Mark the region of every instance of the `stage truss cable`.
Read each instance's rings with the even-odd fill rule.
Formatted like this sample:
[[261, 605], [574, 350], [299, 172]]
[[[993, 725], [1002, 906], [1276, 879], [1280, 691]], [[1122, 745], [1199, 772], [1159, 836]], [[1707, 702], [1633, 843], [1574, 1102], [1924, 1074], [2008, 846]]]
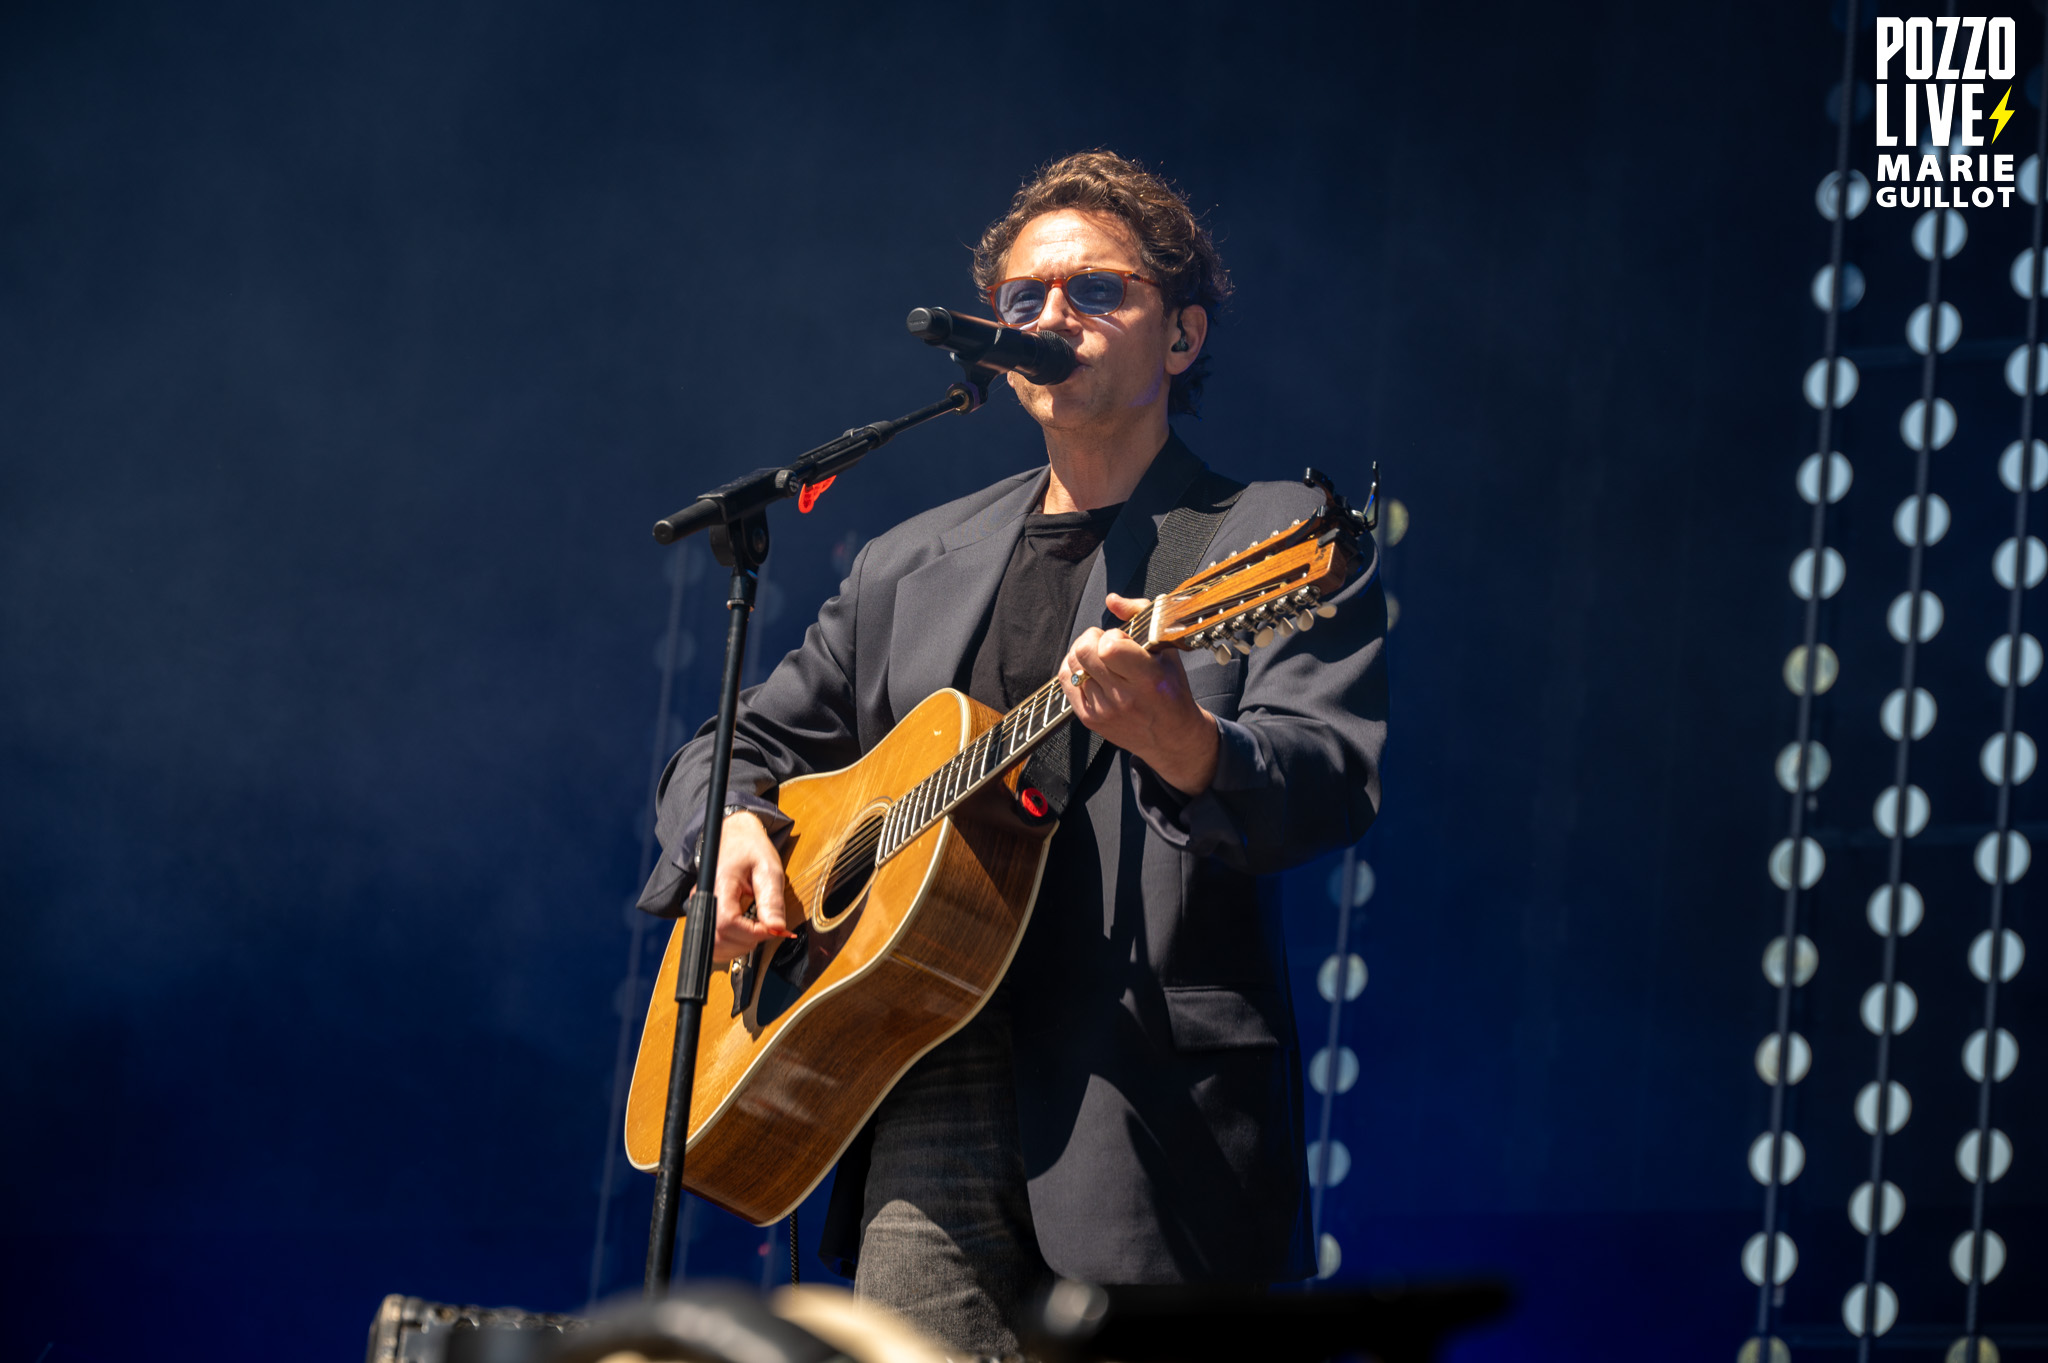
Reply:
[[1820, 614], [1828, 572], [1828, 510], [1838, 498], [1834, 444], [1835, 411], [1854, 394], [1854, 368], [1840, 356], [1840, 317], [1845, 290], [1844, 255], [1846, 225], [1861, 210], [1856, 201], [1858, 176], [1849, 167], [1859, 0], [1847, 0], [1842, 51], [1835, 170], [1822, 186], [1819, 201], [1830, 219], [1829, 282], [1821, 359], [1808, 373], [1809, 396], [1818, 375], [1819, 414], [1816, 453], [1804, 468], [1812, 470], [1812, 510], [1806, 561], [1811, 575], [1803, 613], [1802, 642], [1787, 661], [1784, 676], [1797, 695], [1794, 745], [1791, 751], [1789, 835], [1772, 852], [1769, 870], [1783, 891], [1782, 929], [1773, 949], [1778, 959], [1775, 1029], [1762, 1048], [1771, 1055], [1769, 1128], [1752, 1149], [1750, 1165], [1765, 1187], [1762, 1230], [1744, 1247], [1743, 1268], [1757, 1287], [1753, 1350], [1766, 1363], [1782, 1348], [1770, 1330], [1782, 1287], [1796, 1264], [1796, 1247], [1780, 1229], [1782, 1189], [1805, 1161], [1786, 1125], [1787, 1089], [1794, 1080], [1796, 1053], [1807, 1045], [1792, 1029], [1793, 992], [1801, 985], [1799, 915], [1803, 891], [1812, 887], [1824, 870], [1824, 853], [1806, 832], [1807, 807], [1814, 782], [1813, 708], [1815, 696], [1832, 683], [1836, 662], [1820, 640]]
[[[1904, 881], [1905, 842], [1925, 828], [1932, 814], [1928, 795], [1910, 781], [1913, 746], [1927, 732], [1920, 720], [1934, 705], [1921, 706], [1919, 648], [1938, 629], [1939, 603], [1924, 587], [1926, 551], [1932, 538], [1931, 452], [1945, 444], [1954, 424], [1937, 397], [1940, 357], [1949, 346], [1941, 276], [1960, 217], [1951, 209], [1932, 211], [1926, 285], [1920, 395], [1903, 420], [1900, 433], [1915, 456], [1913, 493], [1895, 521], [1908, 547], [1907, 587], [1887, 615], [1901, 648], [1896, 725], [1891, 727], [1895, 746], [1892, 784], [1879, 796], [1872, 818], [1887, 841], [1880, 981], [1866, 994], [1862, 1020], [1876, 1034], [1875, 1077], [1860, 1093], [1854, 1111], [1869, 1137], [1868, 1178], [1850, 1200], [1850, 1220], [1864, 1238], [1861, 1281], [1844, 1298], [1844, 1322], [1857, 1338], [1857, 1363], [1867, 1363], [1874, 1340], [1897, 1316], [1896, 1292], [1877, 1278], [1879, 1243], [1903, 1213], [1903, 1195], [1886, 1178], [1886, 1141], [1906, 1124], [1909, 1095], [1892, 1077], [1892, 1042], [1912, 1020], [1913, 994], [1898, 980], [1898, 950], [1907, 892], [1918, 893]], [[1843, 108], [1844, 132], [1851, 121]], [[1850, 96], [1845, 74], [1844, 104]]]
[[[2041, 645], [2022, 632], [2024, 598], [2032, 580], [2037, 540], [2030, 535], [2030, 493], [2048, 478], [2048, 453], [2034, 437], [2036, 398], [2048, 378], [2040, 335], [2040, 303], [2048, 262], [2043, 260], [2044, 210], [2048, 205], [2048, 90], [2037, 101], [2030, 245], [2025, 257], [2026, 330], [2021, 364], [2019, 439], [2004, 459], [2014, 499], [2003, 669], [2000, 731], [1981, 764], [1988, 779], [1996, 770], [1996, 812], [1988, 859], [1980, 843], [1977, 864], [1991, 863], [1988, 927], [1971, 946], [1970, 962], [1974, 970], [1982, 954], [1983, 1026], [1964, 1046], [1966, 1071], [1976, 1050], [1976, 1124], [1959, 1145], [1957, 1165], [1971, 1183], [1970, 1228], [1951, 1251], [1951, 1262], [1966, 1285], [1962, 1363], [1989, 1363], [1979, 1329], [1982, 1285], [2001, 1268], [2005, 1247], [1986, 1226], [1987, 1188], [2002, 1175], [2011, 1158], [2010, 1139], [1992, 1125], [1992, 1088], [2004, 1078], [2008, 1034], [1999, 1026], [1999, 989], [2018, 972], [2020, 943], [2007, 926], [2007, 889], [2017, 874], [2018, 835], [2013, 831], [2013, 787], [2031, 773], [2020, 770], [2022, 744], [2031, 755], [2038, 750], [2017, 727], [2018, 692], [2039, 673]], [[2048, 74], [2048, 23], [2043, 23], [2042, 71]]]

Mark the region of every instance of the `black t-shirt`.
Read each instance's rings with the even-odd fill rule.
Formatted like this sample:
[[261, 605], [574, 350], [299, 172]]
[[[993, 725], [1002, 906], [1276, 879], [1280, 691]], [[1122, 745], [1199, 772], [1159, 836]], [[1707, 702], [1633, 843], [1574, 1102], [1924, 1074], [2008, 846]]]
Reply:
[[1029, 514], [974, 651], [965, 690], [974, 699], [1005, 713], [1053, 677], [1074, 637], [1073, 625], [1092, 562], [1123, 505], [1119, 504], [1088, 511]]

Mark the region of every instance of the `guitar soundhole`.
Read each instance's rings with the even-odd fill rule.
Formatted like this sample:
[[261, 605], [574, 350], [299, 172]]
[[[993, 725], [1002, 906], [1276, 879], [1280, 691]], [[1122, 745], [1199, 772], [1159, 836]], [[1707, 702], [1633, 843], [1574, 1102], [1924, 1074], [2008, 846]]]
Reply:
[[842, 843], [833, 861], [823, 893], [814, 912], [814, 926], [821, 930], [832, 928], [861, 900], [874, 876], [876, 851], [886, 810], [876, 810], [858, 822]]

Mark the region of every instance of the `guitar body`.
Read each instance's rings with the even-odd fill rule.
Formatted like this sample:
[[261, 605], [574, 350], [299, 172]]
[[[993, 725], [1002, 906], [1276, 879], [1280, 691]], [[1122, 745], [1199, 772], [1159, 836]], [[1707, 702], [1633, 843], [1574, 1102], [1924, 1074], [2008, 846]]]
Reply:
[[[1008, 967], [1029, 920], [1053, 827], [1032, 825], [1012, 811], [1017, 767], [864, 876], [878, 819], [898, 799], [1001, 717], [957, 691], [943, 690], [923, 701], [857, 764], [834, 773], [795, 778], [780, 786], [777, 804], [794, 820], [786, 858], [788, 922], [800, 938], [764, 948], [756, 962], [713, 972], [703, 1017], [682, 1183], [689, 1191], [757, 1225], [785, 1217], [824, 1177], [892, 1086], [921, 1057], [977, 1013]], [[676, 923], [654, 986], [627, 1104], [624, 1140], [631, 1163], [644, 1171], [658, 1165], [678, 1008], [674, 998], [683, 931]]]

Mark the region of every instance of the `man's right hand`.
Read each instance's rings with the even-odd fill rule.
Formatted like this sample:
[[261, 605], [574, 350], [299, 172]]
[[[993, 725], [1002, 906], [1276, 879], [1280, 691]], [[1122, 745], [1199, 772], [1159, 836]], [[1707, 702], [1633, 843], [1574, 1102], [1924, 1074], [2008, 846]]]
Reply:
[[713, 960], [720, 965], [751, 952], [763, 942], [791, 936], [785, 920], [785, 875], [782, 859], [759, 817], [742, 809], [723, 820], [718, 868], [713, 887], [718, 905]]

